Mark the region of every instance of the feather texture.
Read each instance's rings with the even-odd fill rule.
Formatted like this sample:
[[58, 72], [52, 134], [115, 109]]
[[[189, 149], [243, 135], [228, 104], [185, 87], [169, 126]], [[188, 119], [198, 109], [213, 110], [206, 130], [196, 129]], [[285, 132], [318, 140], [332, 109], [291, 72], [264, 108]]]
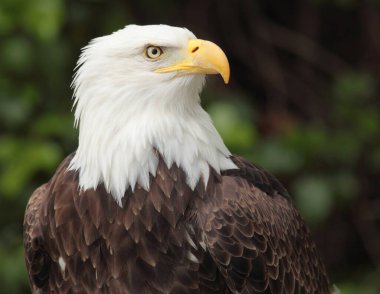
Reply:
[[[201, 178], [207, 183], [209, 165], [218, 172], [236, 167], [228, 158], [230, 153], [213, 125], [209, 115], [201, 108], [199, 95], [204, 85], [206, 75], [184, 75], [176, 78], [176, 73], [160, 74], [153, 72], [157, 68], [177, 61], [179, 53], [186, 48], [188, 41], [196, 37], [185, 28], [178, 28], [162, 25], [140, 26], [131, 25], [110, 35], [94, 39], [84, 50], [79, 60], [74, 82], [75, 112], [76, 124], [79, 128], [79, 145], [70, 165], [70, 169], [80, 172], [79, 182], [82, 189], [95, 189], [101, 183], [121, 206], [123, 196], [129, 187], [133, 190], [137, 184], [145, 190], [150, 190], [150, 175], [155, 175], [158, 163], [157, 151], [162, 155], [168, 168], [174, 164], [182, 168], [186, 175], [185, 182], [193, 189]], [[149, 43], [167, 48], [167, 58], [153, 62], [144, 59], [144, 49]]]
[[[170, 169], [160, 158], [156, 177], [151, 176], [151, 191], [146, 191], [138, 186], [133, 193], [130, 188], [123, 199], [123, 207], [119, 206], [101, 184], [97, 190], [79, 191], [78, 173], [67, 170], [72, 155], [63, 162], [50, 182], [36, 190], [30, 199], [25, 215], [24, 228], [24, 241], [27, 267], [33, 293], [277, 293], [314, 293], [319, 294], [330, 293], [329, 284], [325, 270], [309, 232], [287, 195], [286, 191], [273, 176], [238, 157], [231, 158], [240, 169], [223, 172], [220, 176], [210, 167], [210, 178], [207, 186], [199, 185], [194, 191], [181, 183], [187, 177], [182, 170], [174, 165]], [[63, 260], [65, 267], [61, 266]]]
[[[113, 34], [93, 40], [83, 51], [73, 83], [74, 90], [76, 123], [79, 127], [79, 145], [76, 153], [65, 159], [49, 182], [36, 190], [29, 200], [24, 219], [24, 241], [26, 264], [33, 293], [246, 293], [287, 294], [294, 293], [325, 294], [330, 292], [327, 275], [309, 232], [281, 184], [270, 174], [240, 158], [231, 156], [207, 113], [201, 108], [199, 94], [205, 82], [205, 74], [196, 74], [192, 71], [160, 73], [156, 69], [169, 67], [188, 57], [187, 46], [195, 36], [186, 29], [161, 25], [149, 26], [135, 26], [131, 25]], [[165, 54], [153, 61], [143, 54], [148, 45], [160, 46]], [[197, 65], [196, 55], [190, 55], [193, 64]], [[224, 59], [224, 65], [228, 70], [228, 62]]]

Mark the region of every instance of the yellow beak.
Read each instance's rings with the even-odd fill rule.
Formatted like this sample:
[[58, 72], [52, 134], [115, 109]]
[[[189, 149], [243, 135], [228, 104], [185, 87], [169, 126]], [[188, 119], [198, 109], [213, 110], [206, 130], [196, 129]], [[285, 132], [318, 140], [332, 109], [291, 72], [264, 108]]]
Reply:
[[226, 56], [219, 46], [209, 41], [198, 39], [193, 39], [188, 42], [188, 45], [184, 53], [185, 57], [182, 61], [177, 62], [170, 66], [162, 68], [156, 69], [155, 72], [160, 73], [164, 73], [178, 71], [180, 75], [187, 74], [220, 74], [226, 84], [228, 83], [230, 74], [229, 64]]

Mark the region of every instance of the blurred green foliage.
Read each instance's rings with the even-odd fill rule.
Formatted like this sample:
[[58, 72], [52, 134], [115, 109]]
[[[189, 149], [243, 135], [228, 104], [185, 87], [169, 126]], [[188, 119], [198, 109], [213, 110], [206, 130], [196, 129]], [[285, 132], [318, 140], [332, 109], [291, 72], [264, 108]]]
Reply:
[[[73, 119], [70, 113], [69, 69], [72, 65], [68, 55], [68, 45], [59, 37], [65, 18], [64, 2], [60, 0], [39, 0], [31, 1], [5, 0], [0, 2], [0, 168], [0, 287], [7, 293], [29, 293], [29, 289], [24, 262], [22, 242], [22, 225], [23, 213], [29, 196], [47, 175], [52, 173], [67, 152], [74, 148], [76, 141], [76, 134], [72, 127]], [[66, 80], [61, 77], [67, 76]]]
[[[30, 195], [39, 185], [48, 180], [61, 160], [77, 147], [77, 131], [73, 129], [73, 122], [70, 85], [74, 66], [80, 50], [92, 37], [111, 32], [136, 19], [141, 11], [155, 20], [154, 12], [162, 13], [161, 22], [166, 22], [167, 15], [176, 13], [174, 1], [143, 1], [139, 9], [129, 2], [80, 1], [44, 0], [25, 1], [17, 0], [1, 0], [0, 5], [0, 245], [0, 289], [7, 289], [7, 293], [29, 293], [28, 284], [23, 260], [22, 237], [22, 222], [24, 209]], [[348, 215], [363, 194], [375, 198], [373, 190], [363, 188], [363, 178], [369, 175], [380, 175], [380, 128], [379, 83], [374, 74], [365, 68], [359, 70], [347, 69], [337, 72], [329, 82], [325, 95], [326, 101], [323, 116], [306, 119], [296, 111], [291, 111], [277, 123], [278, 130], [274, 131], [262, 126], [266, 112], [247, 87], [236, 85], [230, 89], [215, 82], [210, 83], [203, 95], [203, 102], [213, 119], [217, 128], [232, 152], [241, 154], [275, 174], [285, 183], [304, 218], [316, 230], [322, 230], [339, 210], [343, 216]], [[362, 262], [363, 270], [350, 270], [339, 264], [332, 276], [338, 278], [337, 284], [343, 294], [359, 293], [370, 294], [378, 293], [380, 287], [369, 261]], [[358, 1], [309, 1], [321, 7], [333, 5], [337, 9], [354, 9]], [[275, 117], [282, 117], [278, 110], [274, 107]]]
[[[251, 119], [256, 115], [247, 113], [247, 108], [236, 100], [228, 102], [217, 102], [210, 106], [209, 112], [213, 118], [215, 124], [225, 141], [234, 152], [242, 154], [279, 176], [297, 175], [292, 184], [292, 191], [299, 209], [306, 220], [313, 226], [317, 226], [328, 218], [335, 206], [352, 202], [358, 195], [359, 183], [355, 172], [355, 168], [363, 152], [370, 158], [376, 158], [379, 153], [379, 144], [369, 148], [374, 138], [380, 138], [380, 110], [373, 107], [371, 101], [374, 96], [375, 90], [374, 83], [370, 75], [362, 73], [349, 73], [340, 75], [333, 84], [329, 98], [332, 111], [331, 116], [324, 124], [311, 122], [307, 124], [298, 124], [283, 133], [268, 137], [257, 138], [258, 131]], [[372, 161], [373, 168], [379, 171], [378, 161]]]

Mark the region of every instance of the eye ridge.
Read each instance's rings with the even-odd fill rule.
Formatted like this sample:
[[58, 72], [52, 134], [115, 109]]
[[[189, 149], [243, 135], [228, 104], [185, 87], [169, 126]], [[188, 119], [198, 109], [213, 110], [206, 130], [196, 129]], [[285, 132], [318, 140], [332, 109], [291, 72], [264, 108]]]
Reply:
[[163, 52], [162, 48], [158, 46], [151, 45], [146, 48], [145, 53], [146, 57], [150, 59], [156, 59], [162, 55], [163, 53]]

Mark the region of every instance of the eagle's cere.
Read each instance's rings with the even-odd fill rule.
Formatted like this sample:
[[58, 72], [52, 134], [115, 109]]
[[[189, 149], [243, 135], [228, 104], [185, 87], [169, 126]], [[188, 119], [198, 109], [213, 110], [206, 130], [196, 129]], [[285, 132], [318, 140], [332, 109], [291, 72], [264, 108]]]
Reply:
[[198, 39], [187, 29], [160, 25], [142, 26], [130, 25], [112, 34], [95, 39], [83, 49], [73, 83], [75, 103], [75, 122], [79, 129], [79, 143], [77, 151], [65, 159], [49, 182], [36, 190], [29, 200], [24, 223], [24, 241], [27, 267], [33, 293], [294, 293], [330, 293], [329, 285], [325, 270], [309, 232], [281, 184], [271, 175], [240, 157], [231, 155], [206, 112], [201, 108], [199, 95], [204, 85], [206, 74], [220, 74], [227, 84], [230, 74], [228, 61], [223, 51], [213, 42]]

